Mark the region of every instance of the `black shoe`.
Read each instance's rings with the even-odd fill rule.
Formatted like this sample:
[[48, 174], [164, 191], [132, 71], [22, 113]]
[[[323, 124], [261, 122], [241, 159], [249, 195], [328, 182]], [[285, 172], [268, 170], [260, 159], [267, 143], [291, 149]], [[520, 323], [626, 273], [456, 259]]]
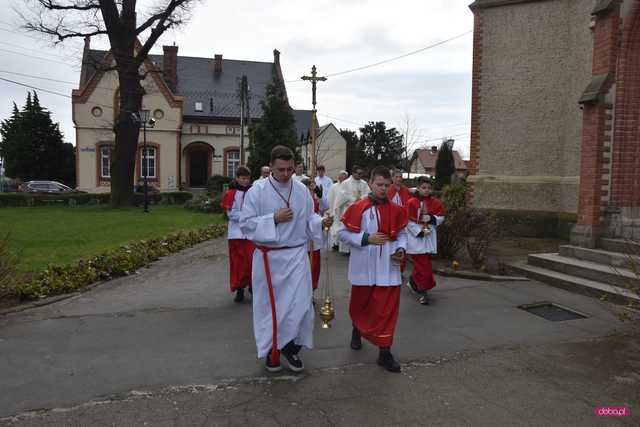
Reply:
[[383, 350], [381, 349], [377, 360], [377, 364], [385, 368], [387, 371], [397, 373], [401, 372], [401, 367], [399, 363], [395, 360], [393, 356], [389, 350]]
[[238, 303], [243, 301], [244, 299], [244, 289], [241, 288], [236, 291], [236, 296], [235, 294], [234, 302], [236, 302]]
[[430, 305], [430, 299], [427, 293], [425, 291], [424, 295], [419, 298], [419, 303], [423, 305]]
[[281, 371], [282, 367], [280, 363], [275, 364], [271, 362], [271, 351], [267, 354], [265, 365], [267, 371], [271, 373], [276, 373]]
[[288, 354], [283, 352], [282, 354], [287, 361], [290, 370], [297, 373], [302, 372], [304, 369], [304, 365], [302, 361], [299, 356], [300, 355], [294, 354]]
[[248, 290], [249, 294], [252, 295], [252, 287], [249, 287]]
[[415, 285], [413, 281], [414, 280], [409, 279], [406, 284], [406, 285], [410, 290], [413, 293], [417, 295], [420, 293], [420, 292]]
[[352, 331], [352, 336], [350, 345], [351, 349], [356, 350], [361, 350], [362, 348], [362, 343], [361, 336], [358, 330], [354, 327]]

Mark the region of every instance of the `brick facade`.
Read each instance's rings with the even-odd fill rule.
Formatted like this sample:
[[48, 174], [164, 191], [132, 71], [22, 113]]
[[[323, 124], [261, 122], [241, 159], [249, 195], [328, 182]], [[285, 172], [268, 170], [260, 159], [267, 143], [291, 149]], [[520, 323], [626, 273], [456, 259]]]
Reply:
[[[470, 159], [468, 165], [468, 173], [476, 176], [479, 172], [480, 150], [480, 95], [482, 67], [482, 21], [480, 12], [474, 12], [474, 26], [472, 76], [472, 96], [470, 142]], [[469, 184], [467, 193], [469, 203], [473, 206], [474, 192], [473, 184]]]
[[601, 87], [598, 97], [592, 101], [585, 102], [583, 108], [579, 199], [578, 206], [578, 225], [589, 227], [600, 227], [604, 219], [603, 213], [608, 199], [610, 169], [609, 168], [609, 156], [605, 157], [605, 138], [609, 138], [606, 145], [610, 145], [610, 139], [611, 123], [611, 108], [606, 99], [615, 78], [620, 20], [619, 10], [613, 10], [608, 13], [594, 17], [593, 26], [593, 76], [608, 76], [605, 84]]
[[631, 11], [623, 23], [622, 40], [618, 65], [615, 112], [614, 137], [614, 143], [612, 149], [612, 166], [611, 205], [618, 207], [640, 207], [640, 2], [636, 1]]

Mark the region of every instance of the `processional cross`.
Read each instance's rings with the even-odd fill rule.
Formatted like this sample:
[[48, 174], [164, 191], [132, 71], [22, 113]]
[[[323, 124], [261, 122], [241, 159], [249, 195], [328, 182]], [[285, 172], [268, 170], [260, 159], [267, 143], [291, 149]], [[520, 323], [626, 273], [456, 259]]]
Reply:
[[321, 81], [325, 81], [328, 79], [325, 77], [317, 77], [317, 70], [315, 65], [313, 65], [311, 71], [311, 76], [302, 76], [301, 79], [305, 81], [311, 81], [312, 87], [312, 106], [313, 104], [310, 136], [312, 149], [311, 162], [311, 169], [310, 173], [313, 179], [316, 175], [317, 162], [316, 141], [316, 130], [315, 126], [316, 122], [316, 92], [317, 82]]

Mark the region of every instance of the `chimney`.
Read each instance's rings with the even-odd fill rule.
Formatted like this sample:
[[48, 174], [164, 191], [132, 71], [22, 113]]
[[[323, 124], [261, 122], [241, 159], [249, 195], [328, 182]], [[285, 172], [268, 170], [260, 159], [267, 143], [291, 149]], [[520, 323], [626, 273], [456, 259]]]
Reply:
[[80, 81], [79, 88], [83, 88], [85, 83], [88, 78], [89, 72], [88, 68], [90, 64], [89, 56], [90, 54], [90, 36], [84, 36], [84, 44], [82, 62], [80, 77]]
[[214, 72], [218, 73], [222, 72], [222, 60], [223, 56], [220, 54], [215, 54], [214, 57]]
[[168, 87], [175, 93], [177, 85], [177, 60], [178, 46], [172, 45], [174, 46], [163, 46], [163, 73], [164, 79]]
[[273, 52], [274, 60], [274, 64], [279, 65], [280, 65], [280, 51], [279, 51], [276, 49], [275, 48]]

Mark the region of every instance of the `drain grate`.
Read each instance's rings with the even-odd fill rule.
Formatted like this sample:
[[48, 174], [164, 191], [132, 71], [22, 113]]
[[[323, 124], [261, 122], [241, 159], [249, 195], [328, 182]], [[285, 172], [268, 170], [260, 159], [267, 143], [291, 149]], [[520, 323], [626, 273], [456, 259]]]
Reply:
[[587, 318], [588, 316], [574, 310], [549, 302], [541, 302], [537, 303], [529, 304], [517, 306], [521, 309], [550, 321], [556, 322], [561, 321], [581, 319]]

